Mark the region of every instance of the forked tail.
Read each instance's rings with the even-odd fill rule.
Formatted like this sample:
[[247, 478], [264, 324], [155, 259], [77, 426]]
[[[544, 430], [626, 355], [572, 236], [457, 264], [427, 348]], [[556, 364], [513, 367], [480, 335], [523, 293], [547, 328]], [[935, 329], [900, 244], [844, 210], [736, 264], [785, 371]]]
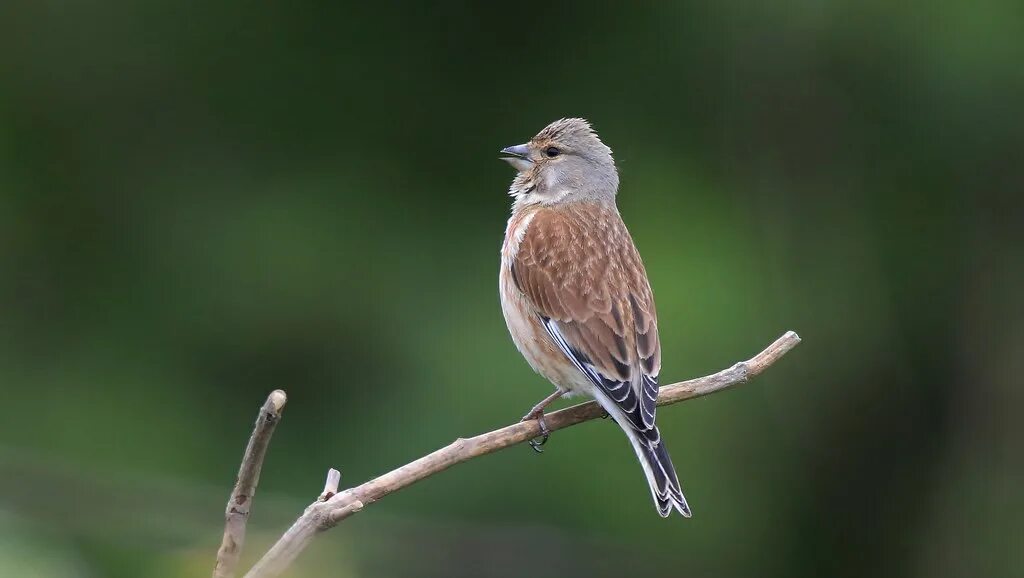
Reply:
[[691, 512], [681, 491], [681, 487], [673, 465], [664, 443], [656, 427], [648, 432], [638, 432], [629, 428], [625, 428], [644, 471], [660, 516], [668, 517], [674, 507], [685, 517], [691, 517]]

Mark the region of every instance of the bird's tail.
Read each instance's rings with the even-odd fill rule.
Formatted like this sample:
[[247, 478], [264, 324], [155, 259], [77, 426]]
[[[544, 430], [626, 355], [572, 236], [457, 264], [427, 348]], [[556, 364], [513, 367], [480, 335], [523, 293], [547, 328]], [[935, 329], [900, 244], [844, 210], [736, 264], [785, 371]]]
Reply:
[[644, 432], [638, 432], [626, 426], [627, 434], [643, 468], [659, 515], [667, 518], [674, 508], [685, 517], [691, 517], [691, 511], [681, 491], [680, 483], [668, 452], [657, 428]]

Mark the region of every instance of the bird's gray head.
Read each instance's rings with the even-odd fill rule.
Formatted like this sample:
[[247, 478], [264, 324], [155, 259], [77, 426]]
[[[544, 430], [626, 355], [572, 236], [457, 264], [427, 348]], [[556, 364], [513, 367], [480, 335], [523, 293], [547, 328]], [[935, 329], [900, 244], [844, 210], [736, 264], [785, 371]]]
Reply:
[[519, 171], [509, 190], [518, 203], [538, 203], [549, 204], [579, 200], [613, 200], [618, 187], [618, 177], [611, 149], [603, 143], [585, 119], [569, 118], [555, 121], [543, 129], [527, 143], [502, 149], [503, 159]]

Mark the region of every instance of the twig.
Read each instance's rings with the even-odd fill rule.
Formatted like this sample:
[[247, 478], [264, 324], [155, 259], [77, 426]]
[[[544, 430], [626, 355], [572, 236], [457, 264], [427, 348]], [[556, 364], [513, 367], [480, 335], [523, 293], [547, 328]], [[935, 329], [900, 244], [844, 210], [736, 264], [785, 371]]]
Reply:
[[[541, 434], [536, 419], [512, 425], [467, 439], [460, 438], [445, 447], [354, 488], [348, 489], [324, 501], [314, 501], [277, 542], [249, 572], [245, 578], [264, 578], [280, 575], [309, 544], [316, 535], [385, 496], [459, 463], [524, 442]], [[801, 340], [796, 333], [789, 331], [756, 356], [715, 374], [661, 387], [657, 405], [666, 405], [709, 394], [745, 382], [758, 375], [798, 344]], [[544, 417], [549, 430], [554, 431], [603, 416], [603, 409], [595, 402], [586, 402], [550, 414]]]
[[225, 528], [221, 545], [217, 554], [217, 560], [213, 573], [213, 578], [232, 578], [235, 572], [244, 542], [247, 521], [266, 452], [273, 433], [288, 398], [283, 390], [275, 390], [269, 394], [260, 411], [243, 457], [235, 485], [228, 501], [225, 513]]
[[323, 491], [318, 499], [322, 502], [327, 500], [337, 494], [341, 478], [341, 474], [337, 469], [331, 468], [328, 472]]

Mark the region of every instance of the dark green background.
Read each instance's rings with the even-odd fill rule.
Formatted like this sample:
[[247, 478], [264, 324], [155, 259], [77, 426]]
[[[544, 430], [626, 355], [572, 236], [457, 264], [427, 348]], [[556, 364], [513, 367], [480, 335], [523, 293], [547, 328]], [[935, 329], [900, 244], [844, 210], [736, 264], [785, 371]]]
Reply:
[[253, 559], [318, 492], [330, 465], [354, 485], [451, 441], [514, 421], [550, 389], [514, 351], [500, 314], [495, 280], [513, 173], [495, 154], [562, 116], [587, 116], [616, 153], [622, 177], [619, 206], [644, 257], [658, 301], [666, 382], [708, 373], [751, 355], [789, 328], [805, 342], [763, 377], [741, 388], [662, 411], [659, 419], [695, 513], [693, 520], [657, 518], [633, 455], [613, 424], [596, 422], [556, 434], [541, 457], [522, 446], [466, 464], [388, 498], [323, 537], [300, 560], [295, 576], [780, 576], [1019, 576], [1024, 570], [1024, 430], [1022, 410], [1024, 240], [1024, 5], [1017, 1], [620, 3], [501, 2], [424, 5], [385, 3], [70, 2], [17, 0], [0, 5], [0, 572], [13, 576], [208, 576], [221, 530], [223, 508], [255, 411], [271, 388], [285, 388], [291, 398], [270, 453], [251, 523], [246, 559]]

